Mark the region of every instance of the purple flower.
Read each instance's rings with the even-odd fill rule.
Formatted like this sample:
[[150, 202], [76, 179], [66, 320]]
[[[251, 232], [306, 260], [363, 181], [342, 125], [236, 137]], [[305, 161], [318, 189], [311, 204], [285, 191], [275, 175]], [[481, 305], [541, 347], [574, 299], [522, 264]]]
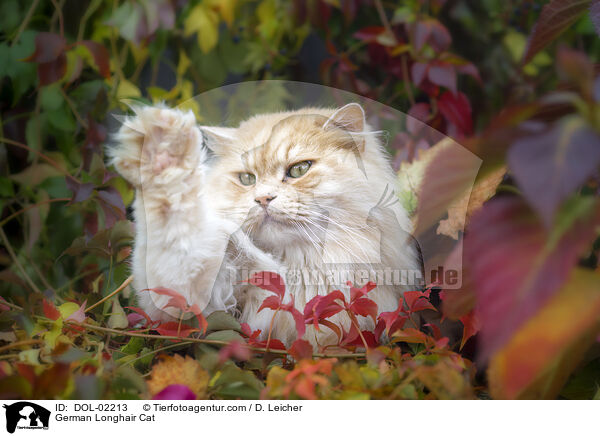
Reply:
[[196, 395], [190, 390], [188, 386], [180, 384], [173, 384], [168, 386], [151, 398], [154, 400], [196, 400]]

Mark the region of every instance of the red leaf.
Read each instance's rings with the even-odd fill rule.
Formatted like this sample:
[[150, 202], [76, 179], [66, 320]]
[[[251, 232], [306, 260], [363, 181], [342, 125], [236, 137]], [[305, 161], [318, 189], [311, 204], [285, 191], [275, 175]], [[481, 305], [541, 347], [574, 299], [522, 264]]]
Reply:
[[[136, 307], [126, 306], [125, 308], [133, 311], [144, 319], [146, 320], [146, 322], [143, 327], [143, 328], [147, 328], [153, 324], [154, 323], [146, 312], [141, 309]], [[128, 318], [129, 320], [129, 315]]]
[[355, 314], [367, 317], [371, 317], [375, 323], [376, 321], [378, 311], [378, 307], [375, 302], [367, 298], [360, 298], [353, 302], [348, 308]]
[[28, 62], [47, 63], [55, 61], [63, 54], [66, 47], [66, 42], [64, 38], [57, 34], [46, 32], [40, 32], [35, 37], [35, 49], [34, 53], [23, 61]]
[[349, 281], [348, 280], [347, 284], [350, 288], [350, 290], [351, 302], [355, 300], [368, 294], [368, 292], [372, 291], [377, 285], [373, 282], [370, 281], [361, 288], [355, 288], [353, 287], [351, 282]]
[[[596, 234], [595, 228], [600, 224], [600, 204], [594, 199], [584, 197], [579, 199], [580, 203], [570, 205], [568, 219], [561, 224], [562, 228], [549, 235], [538, 218], [521, 197], [504, 197], [488, 202], [472, 217], [465, 241], [465, 261], [469, 266], [469, 274], [477, 295], [477, 315], [482, 322], [481, 331], [481, 358], [485, 359], [505, 344], [519, 327], [538, 312], [541, 307], [558, 291], [583, 253], [588, 250]], [[550, 237], [554, 241], [549, 245]]]
[[265, 298], [262, 304], [259, 308], [257, 312], [259, 312], [266, 308], [273, 309], [271, 310], [276, 310], [280, 308], [281, 304], [281, 299], [277, 296], [270, 296], [266, 298]]
[[101, 75], [106, 79], [110, 78], [109, 53], [107, 49], [101, 44], [97, 42], [89, 40], [79, 43], [83, 45], [88, 49], [92, 55]]
[[53, 303], [44, 298], [43, 301], [43, 312], [45, 317], [50, 319], [53, 320], [60, 318], [60, 313], [59, 311]]
[[219, 351], [219, 361], [222, 363], [231, 358], [232, 357], [236, 358], [237, 360], [246, 361], [250, 359], [251, 355], [251, 350], [244, 344], [238, 341], [233, 341], [229, 343]]
[[305, 326], [305, 322], [303, 314], [297, 309], [295, 308], [294, 299], [292, 295], [292, 301], [288, 304], [280, 306], [282, 310], [289, 312], [292, 316], [294, 320], [297, 334], [297, 338], [301, 338], [304, 335], [306, 327]]
[[600, 164], [600, 136], [591, 128], [577, 122], [562, 121], [556, 124], [550, 129], [537, 134], [524, 136], [515, 141], [508, 153], [507, 160], [518, 185], [529, 202], [536, 210], [542, 218], [546, 227], [550, 227], [561, 204], [594, 174]]
[[364, 41], [371, 41], [375, 40], [378, 36], [386, 31], [383, 26], [369, 26], [361, 29], [355, 32], [353, 36], [357, 39]]
[[[395, 331], [403, 328], [408, 318], [406, 315], [400, 314], [402, 310], [403, 306], [402, 299], [397, 310], [392, 312], [383, 312], [379, 315], [379, 319], [385, 327], [385, 332], [388, 337], [392, 335]], [[380, 328], [376, 330], [380, 330]]]
[[285, 346], [280, 340], [271, 338], [269, 342], [267, 348], [267, 341], [254, 342], [252, 345], [258, 348], [268, 349], [275, 350], [286, 350]]
[[463, 325], [463, 333], [460, 348], [461, 349], [463, 348], [468, 339], [472, 337], [478, 333], [480, 329], [480, 323], [475, 311], [471, 311], [470, 313], [460, 318]]
[[412, 80], [416, 86], [419, 86], [423, 81], [425, 79], [428, 68], [428, 65], [423, 63], [417, 62], [416, 62], [412, 64], [411, 70]]
[[312, 322], [316, 329], [319, 329], [318, 325], [321, 320], [326, 319], [338, 313], [344, 309], [345, 307], [336, 302], [337, 299], [341, 300], [345, 306], [345, 298], [342, 292], [338, 290], [336, 290], [324, 296], [318, 295], [309, 301], [305, 306], [304, 315], [305, 322]]
[[438, 107], [443, 116], [449, 121], [456, 126], [460, 133], [464, 135], [470, 135], [473, 131], [473, 126], [471, 106], [469, 101], [465, 94], [458, 92], [454, 93], [446, 91], [441, 96], [438, 101]]
[[161, 324], [154, 328], [160, 335], [165, 336], [175, 336], [179, 337], [184, 338], [188, 337], [191, 333], [197, 332], [200, 330], [188, 325], [182, 323], [181, 325], [177, 322], [167, 322]]
[[454, 66], [449, 64], [445, 64], [441, 62], [435, 62], [430, 65], [427, 74], [430, 81], [435, 84], [446, 88], [455, 93], [457, 92], [456, 83], [456, 71]]
[[125, 219], [125, 208], [122, 197], [119, 191], [115, 187], [109, 186], [99, 191], [98, 192], [98, 197], [101, 201], [102, 206], [106, 206], [105, 210], [109, 210], [113, 215], [119, 219]]
[[253, 276], [247, 281], [253, 285], [274, 293], [279, 296], [279, 297], [282, 302], [285, 294], [285, 284], [282, 278], [279, 274], [271, 272], [262, 271], [253, 275]]
[[469, 75], [475, 79], [479, 84], [482, 84], [482, 80], [479, 71], [475, 65], [471, 63], [465, 63], [467, 64], [460, 65], [456, 67], [456, 71], [463, 74]]
[[37, 68], [37, 72], [39, 81], [41, 86], [45, 86], [53, 83], [63, 78], [65, 74], [67, 66], [67, 56], [63, 53], [55, 60], [48, 62], [42, 63], [38, 63]]
[[406, 303], [408, 308], [409, 313], [412, 313], [428, 309], [436, 310], [434, 306], [430, 303], [429, 298], [431, 290], [428, 289], [424, 291], [408, 291], [403, 294]]
[[[373, 332], [364, 330], [361, 333], [367, 345], [367, 348], [376, 348], [379, 344]], [[345, 345], [353, 345], [357, 346], [364, 347], [363, 339], [359, 336], [352, 342]]]
[[302, 339], [298, 339], [292, 343], [292, 345], [288, 351], [291, 356], [297, 361], [304, 359], [311, 359], [312, 357], [313, 349], [309, 342]]
[[200, 331], [204, 334], [205, 334], [208, 327], [208, 323], [204, 316], [203, 317], [202, 310], [195, 304], [193, 304], [193, 305], [185, 310], [185, 312], [190, 312], [194, 314], [195, 315], [199, 325]]
[[522, 61], [523, 65], [528, 63], [536, 54], [559, 36], [564, 31], [576, 21], [587, 9], [590, 4], [590, 0], [552, 0], [543, 7], [538, 20], [531, 33]]
[[413, 41], [416, 51], [420, 51], [427, 42], [438, 52], [443, 52], [449, 48], [451, 41], [451, 36], [445, 26], [435, 19], [417, 21], [411, 28], [413, 37]]
[[160, 295], [166, 295], [171, 297], [167, 303], [163, 308], [174, 307], [184, 311], [188, 310], [188, 304], [186, 298], [178, 292], [174, 290], [161, 287], [157, 287], [159, 288], [148, 289], [145, 291], [153, 292]]
[[250, 326], [246, 323], [241, 323], [241, 330], [244, 335], [248, 337], [249, 340], [254, 340], [260, 335], [261, 331], [260, 329], [253, 331], [251, 330]]
[[87, 200], [92, 194], [95, 187], [93, 183], [81, 183], [74, 181], [69, 177], [65, 177], [67, 188], [73, 192], [73, 196], [71, 199], [69, 204], [80, 202]]

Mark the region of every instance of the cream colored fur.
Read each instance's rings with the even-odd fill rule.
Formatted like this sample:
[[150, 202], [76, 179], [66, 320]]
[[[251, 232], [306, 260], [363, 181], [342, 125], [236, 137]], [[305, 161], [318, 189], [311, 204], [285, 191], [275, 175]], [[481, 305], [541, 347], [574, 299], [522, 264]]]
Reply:
[[[337, 110], [311, 108], [252, 117], [234, 129], [198, 127], [192, 114], [162, 107], [139, 108], [135, 116], [127, 119], [117, 135], [117, 146], [110, 150], [116, 169], [137, 188], [134, 206], [136, 237], [132, 266], [141, 306], [154, 318], [166, 319], [178, 315], [174, 309], [161, 310], [167, 299], [142, 290], [161, 286], [178, 290], [192, 303], [205, 308], [205, 314], [218, 310], [227, 310], [265, 335], [273, 315], [270, 309], [257, 312], [268, 292], [230, 278], [231, 271], [272, 271], [297, 273], [287, 276], [287, 298], [293, 297], [299, 311], [314, 296], [339, 289], [349, 297], [349, 287], [344, 283], [327, 282], [334, 271], [363, 270], [372, 273], [386, 268], [421, 271], [418, 255], [410, 237], [410, 222], [402, 206], [381, 201], [394, 191], [395, 178], [385, 150], [367, 124], [361, 106], [351, 104]], [[402, 291], [415, 287], [380, 282], [370, 297], [377, 302], [380, 312], [395, 310]], [[296, 336], [292, 318], [279, 311], [274, 323], [273, 336], [289, 344]], [[333, 332], [325, 327], [317, 331], [309, 327], [305, 336], [315, 347], [336, 343]], [[313, 162], [307, 173], [296, 179], [285, 176], [291, 164], [307, 160]], [[256, 185], [242, 186], [238, 175], [247, 172], [256, 175]], [[267, 208], [258, 205], [255, 199], [266, 195], [275, 197]], [[333, 320], [348, 330], [350, 321], [341, 313]], [[374, 328], [369, 319], [360, 317], [361, 328]], [[355, 284], [361, 285], [369, 279], [359, 277]]]

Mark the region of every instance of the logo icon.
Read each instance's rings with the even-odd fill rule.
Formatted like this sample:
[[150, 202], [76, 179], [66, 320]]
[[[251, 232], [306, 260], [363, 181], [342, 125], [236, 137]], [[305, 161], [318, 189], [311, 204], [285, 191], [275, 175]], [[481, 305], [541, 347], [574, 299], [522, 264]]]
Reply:
[[16, 428], [23, 429], [48, 429], [50, 416], [51, 412], [43, 407], [31, 402], [22, 401], [8, 405], [4, 405], [6, 416], [6, 428], [9, 433], [14, 433]]

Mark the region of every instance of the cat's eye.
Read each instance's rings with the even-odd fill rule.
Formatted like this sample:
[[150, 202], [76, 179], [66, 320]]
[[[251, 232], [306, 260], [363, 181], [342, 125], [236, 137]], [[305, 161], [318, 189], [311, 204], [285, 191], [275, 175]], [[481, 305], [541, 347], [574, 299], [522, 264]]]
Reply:
[[254, 174], [248, 173], [240, 173], [239, 175], [239, 179], [242, 184], [242, 185], [249, 186], [254, 185], [256, 181], [256, 178]]
[[308, 171], [312, 164], [312, 161], [308, 160], [306, 161], [300, 162], [293, 165], [288, 169], [287, 174], [290, 177], [294, 178], [298, 178], [304, 175]]

